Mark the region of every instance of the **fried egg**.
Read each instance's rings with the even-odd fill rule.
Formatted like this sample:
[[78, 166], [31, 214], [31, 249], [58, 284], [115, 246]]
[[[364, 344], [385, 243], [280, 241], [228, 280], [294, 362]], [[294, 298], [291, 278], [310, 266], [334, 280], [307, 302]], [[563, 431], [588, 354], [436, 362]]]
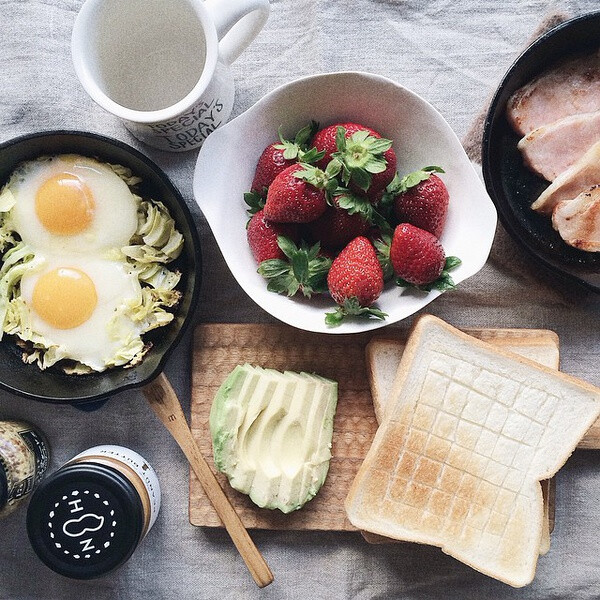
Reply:
[[46, 258], [42, 265], [25, 273], [21, 280], [21, 296], [30, 313], [31, 329], [43, 337], [46, 347], [57, 346], [64, 356], [77, 361], [97, 371], [104, 371], [120, 350], [132, 340], [140, 337], [139, 326], [121, 310], [127, 302], [139, 300], [142, 295], [139, 281], [127, 263], [84, 256], [55, 256]]
[[52, 253], [89, 254], [128, 245], [137, 228], [137, 213], [138, 203], [125, 182], [108, 165], [87, 157], [70, 154], [42, 158], [23, 163], [13, 175], [7, 187], [13, 195], [15, 202], [10, 212], [9, 219], [10, 226], [32, 250]]

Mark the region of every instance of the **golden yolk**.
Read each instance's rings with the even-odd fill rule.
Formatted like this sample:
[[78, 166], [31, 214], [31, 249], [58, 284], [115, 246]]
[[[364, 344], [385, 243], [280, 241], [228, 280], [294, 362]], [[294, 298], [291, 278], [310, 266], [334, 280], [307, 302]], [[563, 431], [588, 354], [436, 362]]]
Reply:
[[70, 235], [79, 233], [88, 229], [93, 218], [95, 206], [93, 195], [90, 189], [76, 176], [68, 173], [62, 172], [46, 180], [37, 191], [35, 202], [36, 214], [45, 228], [52, 233], [60, 235]]
[[34, 287], [32, 299], [33, 308], [42, 319], [57, 329], [70, 329], [78, 326], [87, 321], [92, 314], [97, 304], [97, 295], [95, 286], [91, 278], [80, 270], [73, 268], [59, 267], [40, 276]]

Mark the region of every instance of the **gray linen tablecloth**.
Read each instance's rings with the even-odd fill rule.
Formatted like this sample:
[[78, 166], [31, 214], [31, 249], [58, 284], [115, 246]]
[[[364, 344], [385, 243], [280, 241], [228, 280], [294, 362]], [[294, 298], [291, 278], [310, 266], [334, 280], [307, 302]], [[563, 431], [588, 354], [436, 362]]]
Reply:
[[[95, 581], [79, 582], [57, 576], [38, 561], [25, 538], [25, 509], [0, 522], [0, 598], [14, 600], [41, 598], [51, 600], [78, 599], [291, 598], [519, 598], [598, 598], [600, 594], [600, 453], [577, 451], [557, 477], [556, 526], [549, 555], [540, 558], [535, 583], [518, 591], [479, 574], [432, 547], [411, 545], [370, 546], [358, 534], [261, 532], [252, 534], [275, 574], [275, 582], [263, 591], [257, 589], [227, 536], [221, 531], [203, 531], [188, 523], [188, 466], [178, 448], [150, 411], [138, 390], [117, 395], [99, 412], [84, 413], [69, 407], [51, 407], [0, 394], [0, 417], [20, 417], [36, 422], [47, 434], [53, 449], [52, 470], [83, 449], [102, 442], [126, 445], [142, 453], [157, 470], [163, 486], [163, 507], [156, 525], [128, 563], [118, 571]], [[464, 136], [502, 75], [542, 20], [551, 12], [562, 11], [574, 15], [598, 9], [597, 0], [555, 3], [538, 0], [403, 0], [272, 0], [272, 13], [265, 30], [234, 65], [238, 93], [233, 114], [239, 114], [276, 86], [306, 74], [339, 70], [365, 70], [393, 78], [428, 99], [440, 110], [459, 136]], [[193, 202], [191, 181], [197, 153], [168, 154], [141, 147], [113, 117], [95, 105], [82, 90], [72, 70], [69, 48], [71, 27], [82, 0], [0, 0], [0, 141], [44, 129], [69, 128], [93, 131], [118, 138], [144, 150], [171, 176], [195, 213], [203, 244], [203, 291], [196, 318], [201, 322], [268, 322], [272, 320], [246, 297], [229, 274], [205, 222]], [[480, 273], [427, 308], [457, 326], [553, 328], [560, 336], [563, 370], [600, 385], [599, 313], [600, 297], [561, 283], [529, 262], [500, 226], [489, 262]], [[189, 335], [172, 357], [166, 370], [187, 409], [189, 402]]]

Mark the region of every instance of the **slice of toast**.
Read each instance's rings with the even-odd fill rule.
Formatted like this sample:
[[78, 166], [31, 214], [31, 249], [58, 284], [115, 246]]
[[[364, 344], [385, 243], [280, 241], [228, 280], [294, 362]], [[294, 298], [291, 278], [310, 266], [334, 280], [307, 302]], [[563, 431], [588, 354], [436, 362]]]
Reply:
[[349, 519], [355, 527], [397, 539], [434, 545], [481, 572], [518, 588], [531, 582], [534, 577], [543, 525], [543, 502], [539, 481], [554, 476], [600, 413], [600, 389], [470, 336], [427, 314], [416, 321], [398, 369], [386, 415], [348, 493], [345, 504]]
[[[380, 424], [385, 413], [386, 402], [389, 398], [398, 369], [399, 364], [406, 345], [401, 339], [378, 337], [373, 339], [366, 345], [366, 357], [370, 388], [377, 420]], [[465, 331], [476, 338], [486, 340], [493, 345], [516, 353], [553, 369], [559, 369], [559, 340], [557, 334], [548, 330], [535, 330], [535, 336], [528, 335], [519, 329], [470, 329]], [[542, 556], [550, 550], [550, 535], [553, 529], [553, 516], [550, 512], [548, 499], [554, 492], [554, 480], [545, 480], [541, 482], [544, 501], [544, 522], [539, 552]], [[366, 540], [371, 543], [387, 543], [392, 539], [367, 532], [362, 532]]]
[[[369, 383], [376, 417], [380, 424], [383, 419], [385, 406], [391, 392], [405, 345], [402, 340], [384, 337], [375, 337], [366, 345], [366, 362], [369, 379]], [[536, 330], [536, 339], [523, 335], [523, 330], [513, 329], [465, 329], [465, 333], [504, 349], [535, 361], [550, 368], [559, 369], [559, 338], [552, 330]]]

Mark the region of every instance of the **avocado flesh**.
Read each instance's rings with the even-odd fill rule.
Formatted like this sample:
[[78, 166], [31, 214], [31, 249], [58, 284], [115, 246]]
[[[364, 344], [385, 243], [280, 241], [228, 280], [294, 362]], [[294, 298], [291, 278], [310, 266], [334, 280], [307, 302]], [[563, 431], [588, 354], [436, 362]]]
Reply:
[[329, 468], [333, 422], [337, 401], [337, 383], [313, 374], [275, 371], [245, 364], [235, 368], [221, 386], [213, 402], [209, 421], [216, 467], [227, 476], [232, 487], [247, 495], [260, 507], [280, 510], [285, 513], [299, 509], [316, 494], [324, 482]]

